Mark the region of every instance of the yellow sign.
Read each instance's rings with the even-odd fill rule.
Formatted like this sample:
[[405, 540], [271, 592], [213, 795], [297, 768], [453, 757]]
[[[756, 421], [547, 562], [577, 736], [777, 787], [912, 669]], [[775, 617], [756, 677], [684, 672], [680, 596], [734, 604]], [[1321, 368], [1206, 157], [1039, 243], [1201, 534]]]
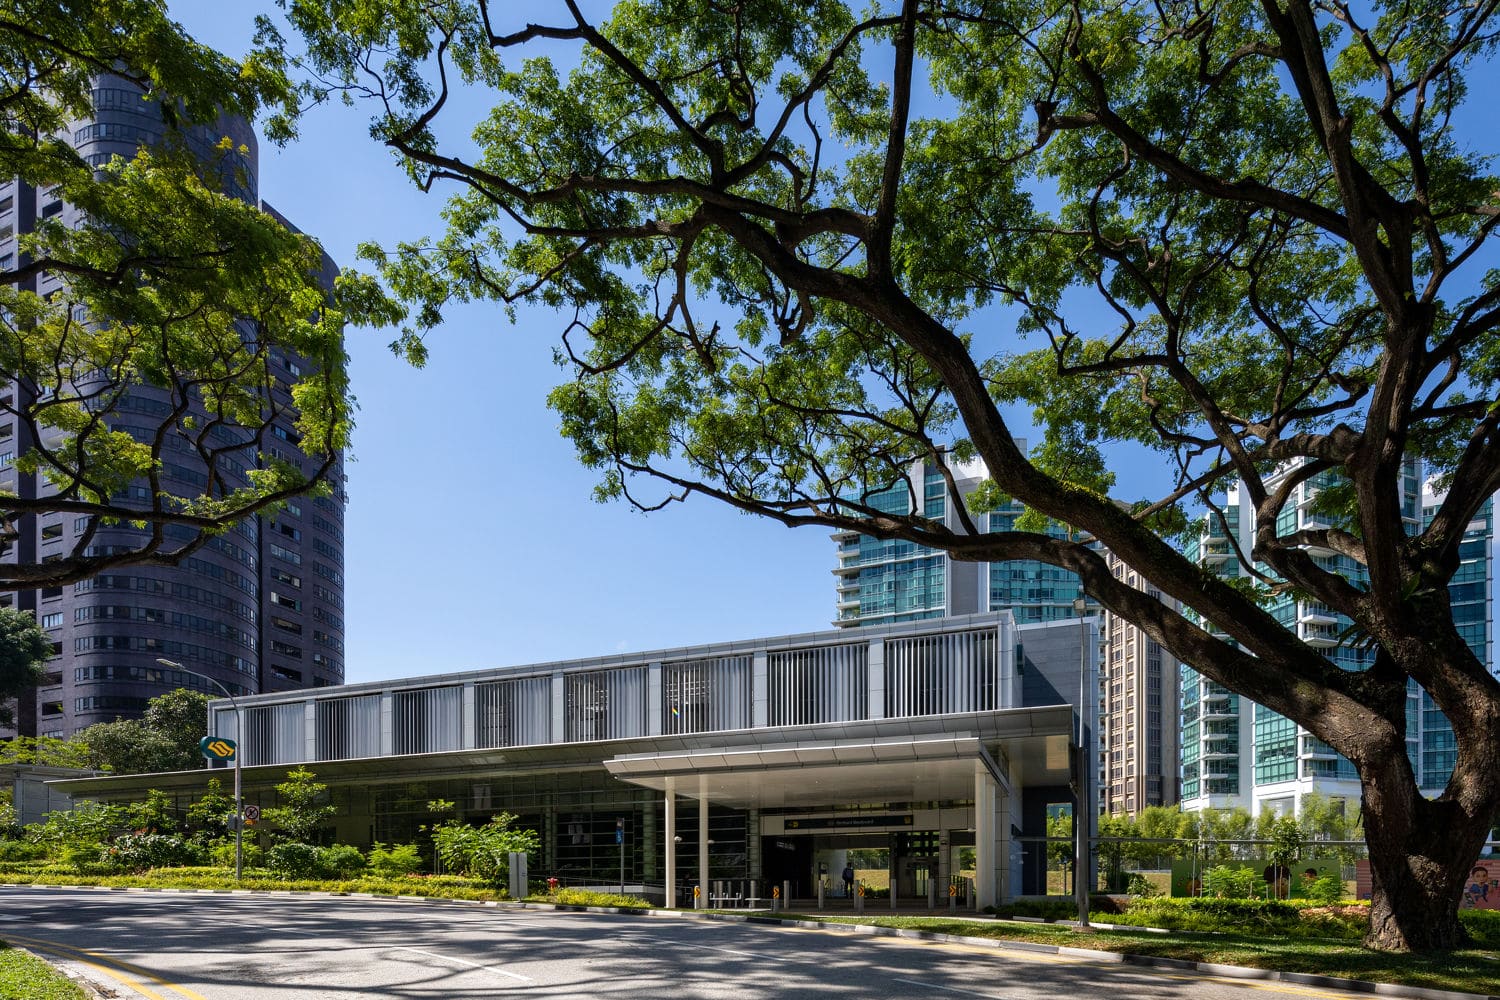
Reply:
[[779, 899], [781, 896], [781, 891], [780, 887], [773, 887], [773, 891], [772, 895], [773, 899]]
[[956, 884], [949, 883], [948, 892], [949, 897], [956, 897], [958, 893], [958, 888]]
[[701, 894], [701, 890], [699, 886], [694, 886], [693, 891], [693, 895], [695, 899], [699, 898]]
[[237, 748], [235, 740], [222, 737], [206, 737], [200, 739], [200, 751], [205, 758], [227, 761], [234, 759]]

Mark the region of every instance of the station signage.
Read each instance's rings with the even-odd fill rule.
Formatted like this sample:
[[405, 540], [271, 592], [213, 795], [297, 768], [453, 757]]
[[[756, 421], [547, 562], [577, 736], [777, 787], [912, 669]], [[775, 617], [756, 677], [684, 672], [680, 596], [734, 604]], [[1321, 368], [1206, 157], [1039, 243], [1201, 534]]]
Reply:
[[799, 818], [788, 818], [784, 820], [784, 829], [789, 832], [794, 831], [804, 831], [898, 827], [910, 827], [914, 824], [912, 814], [889, 815], [851, 814], [838, 816]]

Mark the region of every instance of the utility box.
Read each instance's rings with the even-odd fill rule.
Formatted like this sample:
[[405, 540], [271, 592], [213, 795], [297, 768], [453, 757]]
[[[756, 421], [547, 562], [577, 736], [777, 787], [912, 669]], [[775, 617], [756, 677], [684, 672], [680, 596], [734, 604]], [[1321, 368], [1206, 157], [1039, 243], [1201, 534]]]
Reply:
[[528, 877], [527, 856], [526, 852], [509, 852], [509, 893], [512, 899], [519, 900], [523, 899], [529, 894], [528, 887]]

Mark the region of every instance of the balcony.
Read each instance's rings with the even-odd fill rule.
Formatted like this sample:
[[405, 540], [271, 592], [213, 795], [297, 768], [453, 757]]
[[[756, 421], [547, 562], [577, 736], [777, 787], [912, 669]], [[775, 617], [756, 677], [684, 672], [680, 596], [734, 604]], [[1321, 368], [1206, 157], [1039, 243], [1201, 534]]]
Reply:
[[1331, 625], [1339, 624], [1339, 618], [1335, 612], [1322, 603], [1316, 602], [1301, 602], [1298, 607], [1298, 622]]
[[1325, 648], [1338, 646], [1340, 642], [1338, 629], [1334, 626], [1308, 623], [1301, 623], [1298, 627], [1299, 638], [1308, 645]]

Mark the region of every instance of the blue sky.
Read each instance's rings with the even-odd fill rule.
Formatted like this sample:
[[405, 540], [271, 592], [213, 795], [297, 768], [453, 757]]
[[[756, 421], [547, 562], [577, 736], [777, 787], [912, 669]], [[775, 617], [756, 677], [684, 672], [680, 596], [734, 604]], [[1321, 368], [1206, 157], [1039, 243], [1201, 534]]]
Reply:
[[[549, 313], [527, 313], [512, 327], [496, 308], [459, 310], [431, 340], [428, 367], [414, 370], [387, 351], [388, 333], [352, 329], [348, 338], [354, 389], [360, 408], [350, 462], [346, 527], [346, 679], [351, 682], [830, 628], [834, 612], [834, 546], [825, 530], [795, 531], [701, 500], [648, 516], [590, 498], [595, 476], [578, 464], [544, 397], [561, 376], [550, 357], [561, 324]], [[263, 142], [260, 151], [261, 194], [346, 265], [361, 240], [391, 243], [433, 231], [440, 199], [419, 194], [368, 137], [365, 112], [337, 106], [316, 111], [303, 123], [301, 139], [283, 150]], [[217, 0], [172, 0], [171, 11], [195, 38], [234, 56], [247, 50], [259, 4], [227, 4]]]
[[[590, 498], [596, 476], [579, 465], [544, 397], [564, 375], [550, 360], [563, 321], [544, 311], [522, 312], [514, 326], [492, 305], [455, 310], [429, 342], [431, 361], [419, 371], [390, 355], [387, 332], [351, 329], [348, 339], [354, 388], [360, 407], [350, 460], [346, 525], [346, 678], [353, 682], [823, 629], [834, 615], [834, 546], [825, 530], [791, 530], [700, 499], [647, 515]], [[260, 193], [347, 266], [362, 240], [389, 245], [435, 232], [443, 196], [419, 193], [367, 134], [367, 111], [336, 105], [315, 110], [303, 121], [301, 139], [282, 150], [264, 143], [260, 151]], [[219, 0], [169, 0], [172, 13], [196, 38], [233, 56], [249, 46], [255, 13], [271, 3], [227, 4]], [[1122, 464], [1121, 497], [1143, 496], [1162, 474], [1160, 459], [1144, 453]], [[1494, 125], [1494, 108], [1478, 99], [1463, 110], [1476, 142]]]

